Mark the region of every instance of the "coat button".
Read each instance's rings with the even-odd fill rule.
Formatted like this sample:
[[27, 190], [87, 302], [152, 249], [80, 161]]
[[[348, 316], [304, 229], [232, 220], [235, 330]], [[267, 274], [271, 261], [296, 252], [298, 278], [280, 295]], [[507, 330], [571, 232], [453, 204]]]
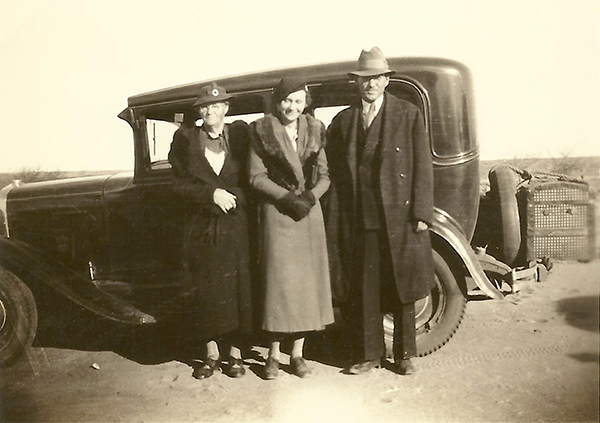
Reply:
[[409, 205], [410, 203], [409, 199], [408, 201], [407, 199], [405, 202], [405, 205]]
[[407, 177], [406, 176], [404, 173], [400, 173], [400, 177], [403, 178]]
[[395, 152], [400, 152], [400, 148], [398, 147], [397, 146], [395, 150], [397, 151]]

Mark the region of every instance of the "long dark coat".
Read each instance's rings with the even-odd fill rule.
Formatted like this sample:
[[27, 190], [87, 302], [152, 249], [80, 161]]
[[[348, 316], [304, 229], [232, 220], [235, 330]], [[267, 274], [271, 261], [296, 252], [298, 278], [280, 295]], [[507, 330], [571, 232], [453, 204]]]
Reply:
[[[325, 138], [325, 128], [322, 122], [307, 115], [301, 115], [298, 121], [297, 152], [293, 147], [285, 129], [276, 117], [268, 115], [252, 124], [252, 146], [249, 163], [250, 183], [257, 192], [259, 200], [260, 264], [264, 289], [264, 307], [261, 327], [265, 330], [275, 332], [296, 332], [320, 330], [334, 321], [323, 215], [319, 200], [330, 185], [324, 148]], [[317, 201], [307, 216], [297, 221], [279, 211], [276, 203], [290, 191], [300, 194], [303, 190], [311, 190]]]
[[[243, 185], [249, 140], [248, 126], [240, 121], [224, 127], [229, 147], [221, 173], [217, 175], [208, 162], [198, 136], [202, 129], [195, 126], [180, 128], [174, 135], [169, 156], [174, 175], [174, 190], [182, 196], [182, 201], [188, 202], [190, 210], [185, 232], [186, 260], [191, 274], [186, 289], [191, 292], [185, 305], [191, 313], [186, 318], [196, 329], [196, 335], [207, 340], [235, 330], [249, 332], [252, 327], [251, 295], [246, 200]], [[226, 214], [213, 202], [213, 194], [216, 188], [226, 189], [237, 197], [237, 207]]]
[[[379, 144], [381, 158], [379, 171], [380, 185], [379, 199], [382, 203], [383, 216], [392, 256], [392, 266], [399, 298], [402, 303], [410, 303], [426, 296], [434, 284], [434, 272], [429, 232], [415, 233], [413, 229], [415, 221], [420, 220], [430, 224], [433, 217], [433, 178], [431, 154], [422, 115], [416, 106], [386, 93], [383, 106], [381, 137]], [[347, 291], [348, 281], [352, 280], [350, 274], [357, 207], [356, 196], [357, 174], [356, 148], [358, 127], [361, 123], [361, 103], [359, 99], [351, 107], [340, 112], [333, 120], [328, 129], [328, 143], [326, 148], [332, 184], [329, 196], [326, 221], [334, 281], [334, 290], [338, 297], [343, 297]]]

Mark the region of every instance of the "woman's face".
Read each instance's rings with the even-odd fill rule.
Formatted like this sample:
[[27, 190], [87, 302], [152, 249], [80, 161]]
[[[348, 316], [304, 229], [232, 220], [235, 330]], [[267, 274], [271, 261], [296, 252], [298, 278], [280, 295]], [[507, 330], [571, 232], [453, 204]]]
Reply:
[[277, 109], [281, 118], [283, 124], [287, 124], [292, 122], [298, 119], [298, 118], [303, 112], [306, 107], [306, 93], [303, 89], [289, 94], [288, 96], [277, 104]]

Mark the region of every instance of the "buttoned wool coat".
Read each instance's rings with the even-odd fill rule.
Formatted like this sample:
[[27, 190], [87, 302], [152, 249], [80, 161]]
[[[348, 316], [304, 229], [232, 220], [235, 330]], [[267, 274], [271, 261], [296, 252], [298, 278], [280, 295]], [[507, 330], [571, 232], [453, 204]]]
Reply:
[[[323, 215], [319, 200], [330, 185], [324, 148], [325, 138], [325, 128], [322, 122], [308, 115], [301, 115], [298, 121], [297, 151], [293, 148], [292, 141], [276, 116], [268, 115], [252, 123], [252, 140], [249, 167], [251, 185], [258, 194], [260, 243], [259, 258], [264, 290], [264, 305], [262, 319], [262, 330], [286, 333], [321, 330], [334, 321]], [[299, 194], [309, 189], [317, 200], [306, 217], [297, 221], [278, 210], [277, 203], [290, 191]]]
[[[223, 166], [218, 175], [208, 163], [200, 137], [201, 128], [194, 126], [182, 127], [175, 132], [169, 156], [174, 176], [173, 188], [187, 205], [188, 211], [184, 239], [186, 255], [185, 260], [189, 272], [185, 288], [189, 294], [184, 305], [188, 311], [184, 320], [194, 328], [196, 336], [204, 340], [214, 339], [233, 331], [250, 332], [252, 328], [251, 286], [245, 189], [247, 154], [249, 141], [249, 126], [244, 122], [238, 121], [224, 127], [228, 146]], [[218, 187], [236, 195], [236, 208], [225, 213], [214, 203], [213, 194]]]
[[[383, 222], [392, 257], [393, 276], [399, 299], [402, 304], [413, 302], [428, 295], [434, 284], [434, 270], [429, 231], [414, 232], [414, 223], [419, 220], [431, 224], [433, 216], [433, 176], [431, 154], [422, 115], [417, 107], [410, 103], [385, 93], [382, 114], [382, 125], [378, 144], [379, 166], [373, 173], [379, 192], [374, 193], [381, 205]], [[359, 98], [351, 107], [340, 112], [333, 120], [328, 129], [327, 154], [332, 185], [327, 200], [326, 224], [332, 264], [332, 274], [337, 299], [343, 300], [348, 291], [348, 285], [352, 279], [353, 248], [357, 227], [357, 132], [361, 121], [362, 105]]]

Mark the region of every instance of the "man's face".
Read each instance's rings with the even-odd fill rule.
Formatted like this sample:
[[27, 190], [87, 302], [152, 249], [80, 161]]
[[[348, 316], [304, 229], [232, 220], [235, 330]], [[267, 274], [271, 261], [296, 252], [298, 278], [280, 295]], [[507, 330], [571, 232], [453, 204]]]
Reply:
[[359, 89], [360, 94], [363, 100], [367, 102], [372, 102], [382, 96], [385, 90], [389, 83], [389, 76], [383, 75], [377, 75], [373, 76], [367, 76], [363, 77], [361, 76], [357, 77], [356, 81]]
[[212, 127], [218, 126], [224, 122], [224, 118], [229, 109], [229, 105], [224, 102], [219, 102], [215, 103], [208, 104], [199, 106], [199, 114], [205, 125]]

